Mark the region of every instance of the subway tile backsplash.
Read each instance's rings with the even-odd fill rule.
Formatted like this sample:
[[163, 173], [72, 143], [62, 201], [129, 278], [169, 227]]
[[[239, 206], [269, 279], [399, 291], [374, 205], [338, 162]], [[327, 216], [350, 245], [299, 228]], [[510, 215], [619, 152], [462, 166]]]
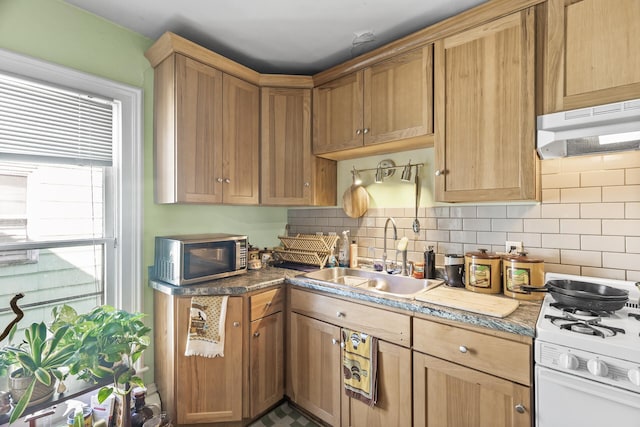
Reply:
[[[294, 208], [287, 211], [291, 233], [313, 234], [317, 232], [340, 234], [344, 230], [350, 230], [350, 237], [358, 242], [359, 257], [382, 256], [384, 225], [387, 217], [394, 217], [398, 227], [398, 237], [406, 236], [410, 239], [409, 260], [421, 260], [425, 246], [434, 246], [438, 255], [437, 263], [442, 263], [442, 255], [446, 253], [462, 253], [484, 248], [494, 251], [503, 251], [505, 240], [522, 241], [527, 252], [532, 256], [545, 259], [545, 271], [627, 280], [640, 281], [640, 152], [546, 160], [542, 161], [542, 204], [444, 205], [420, 208], [418, 214], [422, 229], [416, 235], [411, 228], [414, 212], [413, 208], [373, 208], [360, 219], [348, 218], [341, 208]], [[388, 248], [395, 248], [392, 238], [392, 230], [388, 230]], [[395, 251], [388, 250], [390, 259], [395, 256]]]

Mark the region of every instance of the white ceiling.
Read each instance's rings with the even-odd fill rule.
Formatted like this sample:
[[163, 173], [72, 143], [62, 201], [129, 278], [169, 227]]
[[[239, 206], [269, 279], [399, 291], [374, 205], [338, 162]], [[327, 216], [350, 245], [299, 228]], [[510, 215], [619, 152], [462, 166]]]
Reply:
[[[243, 0], [65, 0], [69, 3], [155, 40], [166, 31], [173, 32], [262, 73], [311, 74], [318, 72], [472, 7], [488, 0]], [[375, 40], [359, 44], [353, 42], [357, 35], [373, 33]]]

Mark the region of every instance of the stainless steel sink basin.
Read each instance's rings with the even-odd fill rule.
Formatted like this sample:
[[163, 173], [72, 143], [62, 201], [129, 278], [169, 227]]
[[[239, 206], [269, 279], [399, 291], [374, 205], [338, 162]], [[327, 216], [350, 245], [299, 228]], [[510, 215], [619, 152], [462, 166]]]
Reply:
[[442, 280], [426, 279], [417, 279], [408, 276], [392, 275], [386, 273], [367, 270], [344, 268], [328, 268], [304, 274], [303, 277], [318, 281], [347, 286], [382, 294], [386, 294], [404, 298], [411, 299], [420, 293], [438, 286], [444, 282]]

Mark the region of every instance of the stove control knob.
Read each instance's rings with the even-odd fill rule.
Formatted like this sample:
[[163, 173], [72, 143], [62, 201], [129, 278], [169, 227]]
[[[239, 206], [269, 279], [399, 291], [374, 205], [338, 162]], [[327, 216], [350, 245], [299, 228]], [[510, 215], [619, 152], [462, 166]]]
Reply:
[[578, 359], [575, 355], [567, 353], [562, 353], [559, 357], [559, 366], [562, 368], [570, 370], [574, 370], [578, 368], [579, 364], [579, 360]]
[[627, 374], [629, 379], [634, 385], [639, 386], [640, 386], [640, 368], [633, 368], [635, 369], [630, 369]]
[[594, 359], [590, 359], [587, 364], [588, 371], [592, 374], [596, 376], [602, 377], [606, 377], [608, 374], [608, 368], [606, 364], [600, 360]]

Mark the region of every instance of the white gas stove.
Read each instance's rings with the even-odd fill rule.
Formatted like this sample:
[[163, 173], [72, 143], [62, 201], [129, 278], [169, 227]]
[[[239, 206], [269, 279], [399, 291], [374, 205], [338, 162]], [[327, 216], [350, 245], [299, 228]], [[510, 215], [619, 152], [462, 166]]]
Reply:
[[624, 307], [613, 312], [594, 313], [569, 309], [557, 305], [551, 293], [545, 296], [536, 327], [535, 353], [536, 401], [536, 426], [541, 427], [568, 425], [593, 426], [610, 425], [640, 427], [640, 308], [637, 303], [640, 293], [633, 282], [548, 273], [545, 280], [572, 280], [595, 283], [629, 291], [629, 300]]

